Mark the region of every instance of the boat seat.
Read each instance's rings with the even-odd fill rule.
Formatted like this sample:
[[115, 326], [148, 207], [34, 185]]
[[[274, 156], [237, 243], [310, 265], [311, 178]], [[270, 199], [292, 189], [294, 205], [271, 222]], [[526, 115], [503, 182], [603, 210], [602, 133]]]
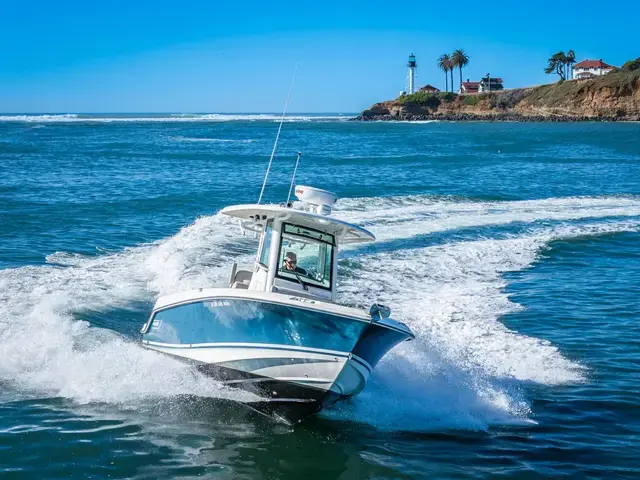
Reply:
[[233, 288], [248, 289], [250, 284], [253, 273], [249, 271], [245, 270], [238, 270], [235, 274], [231, 286]]

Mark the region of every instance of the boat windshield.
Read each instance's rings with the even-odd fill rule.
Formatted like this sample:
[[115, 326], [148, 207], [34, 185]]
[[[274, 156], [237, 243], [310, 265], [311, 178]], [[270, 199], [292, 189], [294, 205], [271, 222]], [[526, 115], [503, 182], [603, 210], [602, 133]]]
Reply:
[[331, 289], [332, 265], [335, 239], [333, 235], [328, 234], [304, 227], [284, 223], [283, 228], [281, 247], [279, 254], [278, 277], [289, 280], [299, 282], [320, 288]]

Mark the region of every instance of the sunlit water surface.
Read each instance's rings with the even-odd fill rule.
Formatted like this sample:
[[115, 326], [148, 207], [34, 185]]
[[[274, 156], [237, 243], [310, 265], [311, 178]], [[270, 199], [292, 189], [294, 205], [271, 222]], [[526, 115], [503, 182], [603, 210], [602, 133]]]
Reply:
[[144, 117], [0, 116], [0, 476], [11, 478], [166, 478], [202, 476], [221, 478], [350, 478], [587, 477], [638, 477], [640, 466], [640, 124], [628, 124], [352, 123], [341, 118], [296, 116], [285, 124], [267, 191], [267, 201], [284, 201], [297, 150], [304, 152], [297, 182], [333, 190], [340, 196], [335, 215], [374, 231], [376, 243], [343, 250], [339, 264], [341, 300], [362, 304], [379, 301], [392, 307], [394, 317], [409, 324], [418, 338], [393, 350], [379, 365], [362, 394], [292, 428], [255, 415], [241, 404], [243, 397], [179, 363], [139, 347], [139, 332], [157, 295], [214, 284], [227, 276], [232, 260], [250, 264], [256, 240], [240, 236], [235, 222], [216, 214], [224, 205], [256, 201], [277, 127], [274, 116], [171, 116]]

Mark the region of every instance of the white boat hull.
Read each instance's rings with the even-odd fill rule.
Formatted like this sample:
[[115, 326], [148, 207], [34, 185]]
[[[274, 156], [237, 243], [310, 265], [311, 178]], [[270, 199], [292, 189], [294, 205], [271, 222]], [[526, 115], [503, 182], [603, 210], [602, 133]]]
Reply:
[[[342, 398], [358, 394], [365, 386], [375, 364], [391, 347], [411, 335], [383, 325], [318, 309], [306, 309], [298, 305], [265, 303], [264, 299], [248, 299], [244, 293], [243, 298], [199, 298], [190, 302], [169, 305], [155, 311], [143, 332], [143, 345], [148, 348], [193, 364], [202, 372], [230, 386], [241, 388], [261, 396], [264, 400], [249, 405], [265, 413], [272, 414], [293, 423]], [[206, 343], [197, 342], [198, 339], [208, 339]]]
[[[163, 353], [200, 365], [215, 365], [256, 376], [263, 377], [285, 382], [290, 382], [327, 391], [331, 390], [341, 396], [349, 396], [359, 393], [365, 386], [371, 371], [362, 359], [355, 360], [341, 352], [323, 352], [313, 349], [293, 349], [287, 346], [263, 346], [247, 344], [228, 345], [212, 344], [181, 346], [170, 345], [146, 341], [143, 344], [148, 348]], [[224, 381], [227, 385], [238, 385], [251, 380], [236, 379]]]

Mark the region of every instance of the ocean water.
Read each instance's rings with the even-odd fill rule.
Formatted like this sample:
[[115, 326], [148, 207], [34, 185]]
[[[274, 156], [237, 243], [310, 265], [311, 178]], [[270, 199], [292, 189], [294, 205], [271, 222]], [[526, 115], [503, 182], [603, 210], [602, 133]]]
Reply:
[[184, 365], [139, 347], [139, 332], [157, 295], [182, 289], [209, 286], [226, 277], [231, 262], [250, 263], [257, 241], [239, 235], [236, 223], [216, 213], [227, 204], [256, 202], [277, 127], [277, 115], [1, 115], [0, 125], [0, 477], [5, 478], [416, 478], [640, 478], [640, 124], [354, 123], [335, 115], [291, 116], [284, 126], [266, 195], [268, 201], [284, 201], [297, 150], [303, 153], [297, 182], [333, 190], [340, 196], [335, 215], [373, 230], [377, 242], [343, 250], [339, 265], [341, 300], [363, 304], [379, 301], [392, 307], [393, 317], [410, 325], [417, 338], [396, 348], [379, 364], [364, 392], [293, 428], [254, 414], [242, 405], [243, 393], [225, 388]]

